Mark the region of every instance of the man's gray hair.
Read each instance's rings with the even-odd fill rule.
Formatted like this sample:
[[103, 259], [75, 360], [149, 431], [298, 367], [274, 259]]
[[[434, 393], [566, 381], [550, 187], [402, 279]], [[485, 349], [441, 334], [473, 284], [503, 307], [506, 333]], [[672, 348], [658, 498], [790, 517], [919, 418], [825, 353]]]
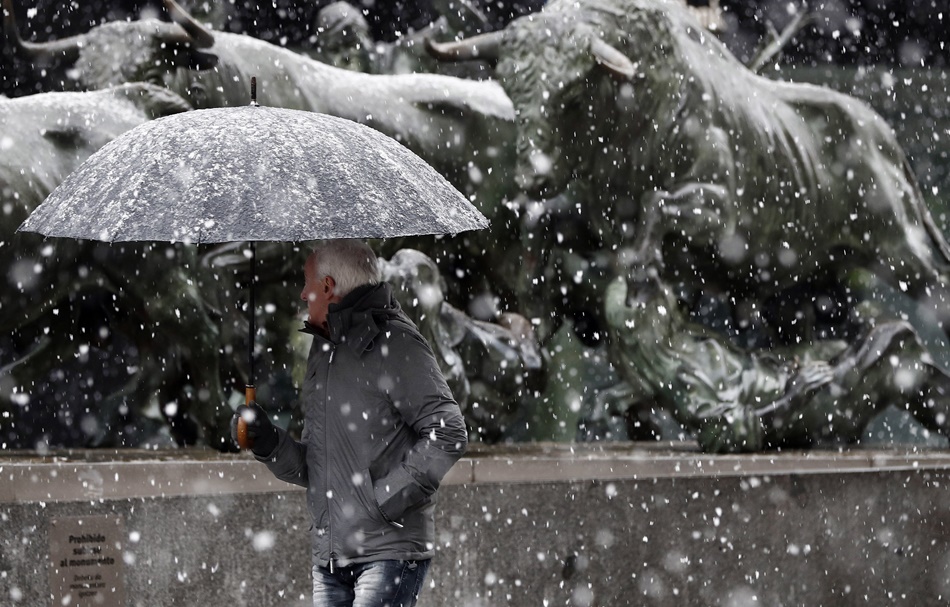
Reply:
[[364, 241], [352, 239], [336, 239], [321, 242], [314, 247], [312, 254], [316, 255], [315, 275], [317, 282], [330, 275], [335, 281], [334, 293], [342, 298], [357, 287], [369, 284], [374, 285], [380, 282], [380, 268], [375, 253]]

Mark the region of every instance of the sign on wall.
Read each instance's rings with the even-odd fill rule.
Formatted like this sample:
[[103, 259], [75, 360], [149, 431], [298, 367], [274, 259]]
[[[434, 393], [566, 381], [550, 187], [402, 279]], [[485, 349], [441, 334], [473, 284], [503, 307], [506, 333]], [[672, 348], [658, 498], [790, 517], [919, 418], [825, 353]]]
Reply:
[[49, 531], [51, 605], [69, 605], [73, 607], [126, 607], [126, 599], [122, 551], [122, 543], [124, 536], [124, 522], [121, 517], [105, 515], [62, 517], [51, 519]]

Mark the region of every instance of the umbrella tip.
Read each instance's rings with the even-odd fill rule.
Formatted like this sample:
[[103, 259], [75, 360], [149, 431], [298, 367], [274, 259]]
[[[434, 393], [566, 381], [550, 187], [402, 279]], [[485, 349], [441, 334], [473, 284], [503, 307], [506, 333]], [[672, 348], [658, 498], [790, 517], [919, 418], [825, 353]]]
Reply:
[[250, 105], [255, 106], [259, 105], [257, 101], [257, 81], [256, 76], [251, 76], [251, 101]]

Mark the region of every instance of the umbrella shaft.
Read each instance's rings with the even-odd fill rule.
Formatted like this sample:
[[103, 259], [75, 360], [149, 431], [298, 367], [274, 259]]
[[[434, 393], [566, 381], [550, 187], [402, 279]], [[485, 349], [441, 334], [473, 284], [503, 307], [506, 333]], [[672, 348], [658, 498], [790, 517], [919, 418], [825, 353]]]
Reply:
[[256, 310], [255, 298], [256, 278], [256, 243], [251, 241], [250, 275], [250, 291], [248, 308], [249, 330], [248, 350], [249, 366], [249, 378], [248, 385], [254, 386], [255, 382], [255, 370], [254, 357], [256, 328], [255, 324]]

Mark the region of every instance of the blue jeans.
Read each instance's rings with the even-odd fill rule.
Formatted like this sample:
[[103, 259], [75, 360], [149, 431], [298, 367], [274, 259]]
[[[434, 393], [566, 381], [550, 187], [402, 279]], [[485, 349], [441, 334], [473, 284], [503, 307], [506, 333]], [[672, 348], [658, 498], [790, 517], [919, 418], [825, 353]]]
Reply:
[[416, 561], [386, 560], [355, 564], [345, 567], [335, 566], [332, 574], [329, 568], [321, 566], [313, 566], [313, 595], [314, 607], [414, 607], [430, 564], [429, 559]]

